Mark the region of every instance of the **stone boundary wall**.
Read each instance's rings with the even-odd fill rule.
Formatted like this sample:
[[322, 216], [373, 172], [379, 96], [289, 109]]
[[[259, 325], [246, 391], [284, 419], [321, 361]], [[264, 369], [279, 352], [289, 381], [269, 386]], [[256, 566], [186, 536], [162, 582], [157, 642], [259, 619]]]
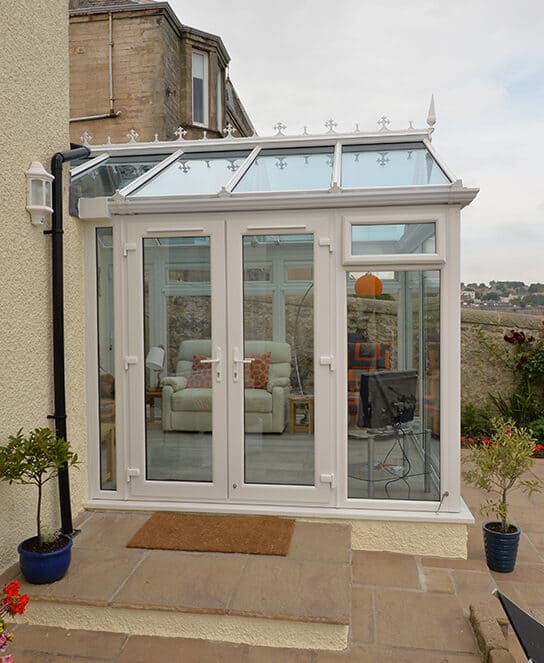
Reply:
[[508, 395], [515, 386], [514, 375], [490, 351], [481, 340], [481, 332], [500, 345], [504, 345], [503, 335], [513, 329], [521, 329], [538, 337], [544, 330], [542, 316], [521, 314], [509, 311], [492, 311], [463, 308], [461, 314], [461, 402], [482, 405], [488, 400], [488, 393]]

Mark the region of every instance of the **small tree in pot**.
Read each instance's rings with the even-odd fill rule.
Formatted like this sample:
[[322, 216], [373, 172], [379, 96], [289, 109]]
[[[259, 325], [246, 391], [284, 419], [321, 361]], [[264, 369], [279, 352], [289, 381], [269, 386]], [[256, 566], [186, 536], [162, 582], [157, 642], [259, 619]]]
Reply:
[[529, 495], [540, 490], [541, 485], [538, 479], [521, 479], [534, 463], [532, 456], [535, 446], [535, 441], [529, 429], [517, 426], [512, 420], [493, 419], [492, 424], [492, 434], [490, 438], [472, 444], [467, 461], [471, 467], [462, 474], [466, 482], [489, 493], [494, 493], [497, 497], [488, 499], [479, 507], [483, 516], [495, 515], [496, 520], [484, 523], [483, 527], [487, 564], [493, 571], [508, 572], [512, 571], [515, 565], [520, 534], [520, 529], [509, 521], [509, 511], [508, 496], [511, 491], [520, 489]]
[[[70, 550], [72, 542], [69, 537], [61, 534], [51, 537], [46, 535], [41, 520], [43, 488], [46, 483], [57, 476], [60, 469], [64, 466], [78, 466], [78, 455], [72, 451], [69, 442], [56, 436], [49, 428], [40, 428], [30, 432], [26, 437], [20, 429], [15, 436], [10, 436], [6, 445], [0, 448], [0, 479], [13, 483], [36, 485], [38, 492], [36, 521], [37, 535], [22, 542], [18, 547], [21, 569], [28, 581], [36, 583], [51, 582], [58, 579], [64, 575], [70, 562]], [[50, 574], [47, 568], [51, 562], [53, 567]]]

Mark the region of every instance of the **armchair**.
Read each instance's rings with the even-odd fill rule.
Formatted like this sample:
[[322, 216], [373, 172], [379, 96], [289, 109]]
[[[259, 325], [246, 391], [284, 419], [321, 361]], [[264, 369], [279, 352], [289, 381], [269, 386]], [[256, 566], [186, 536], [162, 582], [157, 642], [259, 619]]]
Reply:
[[[212, 402], [211, 373], [208, 381], [205, 370], [199, 369], [199, 356], [211, 357], [211, 340], [183, 340], [180, 346], [176, 375], [163, 379], [162, 402], [162, 425], [164, 431], [195, 431], [208, 432], [212, 430]], [[289, 344], [271, 341], [246, 341], [245, 346], [245, 357], [266, 356], [257, 384], [252, 382], [246, 369], [244, 394], [245, 416], [245, 430], [249, 432], [282, 433], [286, 424], [287, 396], [289, 391], [291, 367], [291, 348]], [[200, 371], [200, 379], [195, 378]]]

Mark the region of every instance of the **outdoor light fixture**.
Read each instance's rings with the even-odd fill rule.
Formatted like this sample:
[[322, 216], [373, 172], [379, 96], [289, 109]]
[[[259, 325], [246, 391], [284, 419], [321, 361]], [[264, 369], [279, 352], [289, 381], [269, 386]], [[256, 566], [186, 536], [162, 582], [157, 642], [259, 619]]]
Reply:
[[42, 225], [45, 220], [49, 218], [53, 211], [52, 204], [52, 182], [55, 178], [45, 170], [41, 163], [37, 162], [32, 162], [29, 169], [25, 173], [27, 180], [27, 203], [26, 208], [30, 214], [32, 224], [37, 225]]
[[146, 367], [152, 371], [157, 372], [156, 380], [151, 380], [152, 383], [156, 383], [154, 384], [150, 385], [154, 387], [159, 385], [159, 375], [163, 368], [165, 353], [164, 349], [162, 347], [154, 346], [150, 348], [150, 349], [147, 355], [145, 363]]

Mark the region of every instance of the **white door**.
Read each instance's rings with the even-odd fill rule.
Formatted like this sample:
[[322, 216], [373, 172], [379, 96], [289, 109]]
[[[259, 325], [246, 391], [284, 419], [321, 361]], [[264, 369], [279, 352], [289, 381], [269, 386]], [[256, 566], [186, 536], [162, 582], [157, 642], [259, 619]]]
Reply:
[[331, 373], [334, 368], [331, 338], [331, 262], [327, 220], [307, 220], [291, 224], [285, 216], [260, 220], [240, 215], [233, 219], [171, 218], [127, 220], [125, 245], [127, 310], [124, 348], [128, 385], [127, 422], [129, 433], [128, 475], [131, 496], [138, 498], [221, 501], [280, 504], [330, 503], [333, 495]]

